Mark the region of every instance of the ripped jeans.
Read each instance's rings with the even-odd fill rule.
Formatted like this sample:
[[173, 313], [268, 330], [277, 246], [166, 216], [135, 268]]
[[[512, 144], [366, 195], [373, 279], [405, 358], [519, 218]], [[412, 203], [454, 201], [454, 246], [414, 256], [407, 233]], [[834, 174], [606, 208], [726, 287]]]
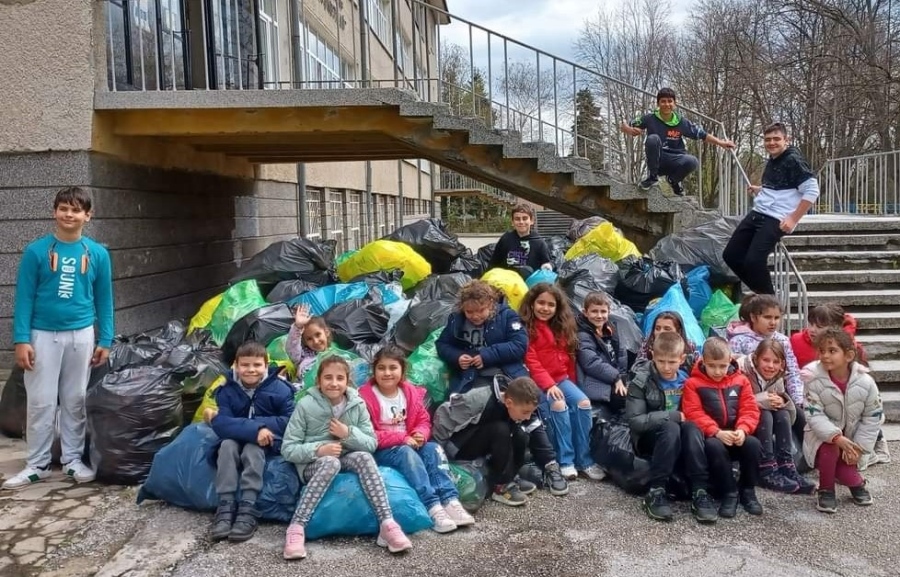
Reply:
[[[556, 401], [548, 396], [546, 392], [542, 393], [539, 408], [540, 415], [546, 426], [553, 445], [556, 450], [560, 466], [574, 466], [579, 470], [584, 470], [595, 464], [590, 452], [590, 433], [592, 426], [592, 414], [588, 398], [576, 384], [569, 380], [565, 379], [555, 385], [564, 393], [564, 408], [555, 411], [552, 406]], [[586, 407], [578, 406], [585, 403]]]

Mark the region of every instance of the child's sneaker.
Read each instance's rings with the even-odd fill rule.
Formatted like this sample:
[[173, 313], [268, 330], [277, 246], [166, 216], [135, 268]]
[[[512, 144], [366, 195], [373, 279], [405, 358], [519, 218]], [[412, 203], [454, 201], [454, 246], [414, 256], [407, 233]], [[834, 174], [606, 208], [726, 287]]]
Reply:
[[234, 522], [228, 537], [230, 541], [239, 542], [246, 541], [253, 537], [258, 527], [258, 518], [260, 515], [259, 511], [255, 509], [255, 503], [247, 501], [241, 501], [238, 506]]
[[505, 485], [500, 485], [496, 486], [491, 496], [491, 499], [500, 503], [511, 506], [520, 506], [526, 504], [526, 498], [515, 482], [511, 482]]
[[700, 489], [693, 492], [692, 498], [691, 511], [699, 523], [715, 523], [718, 519], [718, 512], [713, 501], [708, 494], [706, 490]]
[[459, 501], [454, 499], [445, 504], [444, 508], [448, 515], [458, 527], [470, 526], [475, 524], [475, 519], [464, 508]]
[[412, 544], [399, 525], [394, 519], [387, 519], [381, 523], [380, 530], [376, 542], [378, 546], [387, 548], [390, 553], [398, 553], [406, 551], [412, 548]]
[[49, 468], [45, 469], [35, 468], [37, 467], [26, 466], [23, 470], [5, 481], [1, 487], [5, 490], [19, 490], [49, 478], [51, 474]]
[[552, 462], [545, 466], [543, 480], [544, 486], [548, 488], [552, 496], [566, 496], [569, 492], [569, 488], [568, 483], [562, 474], [558, 463]]
[[454, 531], [458, 528], [456, 523], [450, 518], [444, 507], [438, 504], [431, 508], [428, 512], [433, 522], [432, 529], [438, 533], [448, 533]]
[[305, 530], [303, 526], [297, 523], [293, 523], [289, 525], [286, 534], [286, 539], [282, 557], [287, 560], [302, 559], [307, 556], [305, 545]]
[[760, 486], [771, 491], [790, 494], [798, 492], [799, 488], [799, 484], [794, 480], [782, 474], [780, 470], [773, 464], [760, 478]]
[[866, 488], [866, 484], [864, 480], [863, 484], [857, 487], [853, 487], [849, 488], [853, 502], [859, 506], [867, 506], [873, 504], [873, 499], [870, 493]]
[[537, 485], [529, 481], [517, 476], [514, 480], [522, 494], [527, 496], [533, 494], [537, 489]]
[[663, 521], [671, 521], [674, 517], [674, 513], [666, 493], [665, 489], [657, 487], [649, 490], [642, 502], [642, 508], [651, 519]]
[[756, 495], [754, 487], [745, 487], [740, 490], [740, 503], [748, 514], [758, 516], [763, 514], [763, 508]]
[[816, 484], [805, 477], [798, 472], [794, 463], [792, 462], [783, 463], [779, 465], [779, 471], [783, 476], [792, 480], [798, 484], [798, 488], [797, 493], [807, 495], [811, 495], [815, 492]]
[[575, 467], [571, 465], [561, 466], [560, 471], [562, 475], [567, 481], [571, 481], [577, 479], [578, 473]]
[[737, 513], [737, 509], [739, 502], [739, 496], [737, 492], [727, 493], [721, 496], [718, 512], [719, 517], [726, 518], [734, 518]]
[[73, 479], [77, 483], [86, 483], [94, 481], [96, 475], [94, 471], [83, 463], [80, 459], [75, 459], [63, 467], [65, 475]]
[[831, 490], [819, 490], [817, 493], [817, 500], [816, 509], [819, 511], [831, 514], [836, 513], [837, 507], [837, 503], [835, 491]]
[[598, 481], [602, 481], [606, 476], [605, 472], [598, 464], [594, 464], [582, 470], [581, 469], [580, 473], [591, 480]]

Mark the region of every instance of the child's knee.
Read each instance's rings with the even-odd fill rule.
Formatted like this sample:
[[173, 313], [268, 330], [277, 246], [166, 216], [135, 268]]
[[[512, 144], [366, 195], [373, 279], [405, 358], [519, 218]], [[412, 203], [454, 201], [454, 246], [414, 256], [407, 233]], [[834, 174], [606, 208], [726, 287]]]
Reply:
[[567, 407], [564, 400], [556, 400], [551, 403], [550, 407], [552, 411], [557, 412], [562, 412], [567, 411]]
[[578, 407], [582, 409], [590, 409], [591, 407], [591, 403], [589, 399], [586, 398], [578, 402]]
[[341, 463], [338, 457], [331, 456], [318, 457], [319, 468], [330, 475], [335, 475], [341, 470]]

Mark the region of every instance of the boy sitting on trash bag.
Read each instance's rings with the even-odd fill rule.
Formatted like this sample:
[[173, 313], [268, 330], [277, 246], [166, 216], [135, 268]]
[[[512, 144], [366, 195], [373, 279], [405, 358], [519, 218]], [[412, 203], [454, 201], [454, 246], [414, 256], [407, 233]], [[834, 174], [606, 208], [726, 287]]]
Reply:
[[[642, 502], [642, 508], [652, 520], [671, 521], [674, 515], [666, 490], [667, 483], [675, 470], [682, 453], [682, 446], [692, 443], [702, 446], [705, 439], [696, 425], [687, 422], [680, 407], [683, 387], [694, 362], [694, 356], [685, 354], [686, 342], [677, 332], [661, 332], [654, 340], [652, 347], [652, 360], [644, 358], [636, 363], [630, 373], [625, 409], [626, 418], [631, 431], [636, 454], [650, 458], [650, 478], [648, 491]], [[717, 518], [717, 513], [703, 486], [691, 484], [693, 498], [692, 513], [703, 522]]]
[[492, 500], [511, 506], [520, 506], [526, 503], [525, 497], [538, 489], [533, 483], [517, 477], [517, 473], [524, 464], [526, 448], [530, 449], [536, 463], [543, 471], [543, 482], [554, 496], [563, 496], [569, 493], [568, 483], [562, 475], [555, 452], [541, 420], [534, 416], [540, 397], [540, 390], [530, 377], [519, 377], [510, 381], [504, 375], [496, 375], [492, 387], [480, 387], [461, 394], [452, 394], [449, 400], [438, 407], [433, 419], [432, 437], [443, 446], [449, 460], [473, 460], [489, 456], [487, 463]]
[[[206, 408], [203, 417], [222, 441], [214, 448], [212, 457], [216, 466], [215, 486], [219, 501], [211, 531], [212, 540], [247, 541], [256, 531], [259, 514], [256, 508], [256, 501], [262, 488], [263, 476], [267, 455], [278, 455], [286, 427], [294, 410], [294, 391], [290, 384], [279, 376], [279, 367], [269, 368], [269, 360], [265, 347], [256, 342], [246, 342], [237, 349], [233, 370], [225, 374], [226, 382], [215, 392], [218, 409]], [[237, 500], [238, 486], [240, 490], [239, 504]]]
[[512, 211], [512, 220], [513, 230], [504, 233], [498, 241], [492, 254], [488, 269], [497, 268], [505, 268], [519, 273], [526, 280], [531, 274], [540, 269], [552, 270], [553, 266], [549, 249], [543, 238], [531, 230], [535, 222], [535, 210], [527, 204], [517, 204]]

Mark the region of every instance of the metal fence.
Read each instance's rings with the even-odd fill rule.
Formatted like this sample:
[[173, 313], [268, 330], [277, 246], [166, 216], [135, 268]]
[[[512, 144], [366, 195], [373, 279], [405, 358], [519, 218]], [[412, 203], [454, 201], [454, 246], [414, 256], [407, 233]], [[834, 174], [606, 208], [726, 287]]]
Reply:
[[820, 194], [814, 209], [817, 214], [900, 215], [900, 149], [832, 159], [828, 160], [818, 173]]

